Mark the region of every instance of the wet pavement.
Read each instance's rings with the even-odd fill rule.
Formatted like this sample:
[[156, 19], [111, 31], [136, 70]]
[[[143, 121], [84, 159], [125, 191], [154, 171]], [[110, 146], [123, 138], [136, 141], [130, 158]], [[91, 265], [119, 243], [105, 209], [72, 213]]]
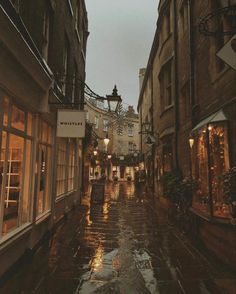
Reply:
[[160, 217], [156, 214], [147, 195], [141, 191], [135, 191], [133, 183], [115, 183], [106, 187], [105, 204], [92, 204], [86, 199], [81, 207], [71, 213], [65, 223], [60, 226], [53, 238], [50, 248], [42, 247], [36, 254], [30, 263], [22, 265], [21, 269], [0, 289], [1, 294], [33, 293], [38, 294], [80, 293], [78, 294], [101, 293], [134, 294], [157, 293], [176, 294], [180, 293], [203, 294], [212, 293], [217, 294], [225, 293], [236, 294], [236, 279], [235, 274], [226, 269], [219, 264], [211, 262], [190, 243], [187, 238], [166, 222], [165, 218]]

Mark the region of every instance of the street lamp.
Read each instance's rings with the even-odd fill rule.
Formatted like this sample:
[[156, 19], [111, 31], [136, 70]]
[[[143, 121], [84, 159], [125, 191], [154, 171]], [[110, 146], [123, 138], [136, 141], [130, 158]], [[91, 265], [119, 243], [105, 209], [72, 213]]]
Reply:
[[107, 147], [110, 141], [109, 137], [108, 139], [108, 135], [107, 133], [105, 139], [104, 137], [105, 151], [107, 151]]
[[122, 100], [120, 95], [118, 95], [118, 91], [116, 85], [115, 85], [113, 89], [113, 91], [111, 95], [106, 95], [106, 99], [108, 102], [109, 111], [114, 112], [116, 112], [118, 108], [119, 104], [121, 104]]

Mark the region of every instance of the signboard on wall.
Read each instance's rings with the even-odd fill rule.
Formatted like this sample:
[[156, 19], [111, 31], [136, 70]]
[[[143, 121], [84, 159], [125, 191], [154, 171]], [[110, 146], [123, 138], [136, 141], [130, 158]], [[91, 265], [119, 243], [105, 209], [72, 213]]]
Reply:
[[85, 118], [86, 114], [85, 111], [73, 110], [58, 110], [57, 117], [57, 137], [78, 138], [84, 138], [85, 136]]
[[235, 70], [236, 70], [236, 35], [234, 35], [217, 53], [216, 55]]

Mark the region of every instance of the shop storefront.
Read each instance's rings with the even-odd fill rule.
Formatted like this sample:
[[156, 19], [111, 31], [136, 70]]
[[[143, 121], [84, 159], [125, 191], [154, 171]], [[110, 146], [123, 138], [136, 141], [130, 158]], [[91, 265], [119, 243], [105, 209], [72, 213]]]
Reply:
[[229, 158], [228, 135], [228, 128], [227, 119], [223, 111], [220, 111], [199, 124], [193, 129], [192, 134], [194, 141], [192, 152], [192, 174], [193, 178], [196, 182], [196, 191], [194, 192], [193, 203], [193, 208], [207, 216], [219, 218], [229, 218], [230, 216], [229, 206], [225, 203], [225, 199], [223, 181], [223, 175], [225, 171], [229, 169]]

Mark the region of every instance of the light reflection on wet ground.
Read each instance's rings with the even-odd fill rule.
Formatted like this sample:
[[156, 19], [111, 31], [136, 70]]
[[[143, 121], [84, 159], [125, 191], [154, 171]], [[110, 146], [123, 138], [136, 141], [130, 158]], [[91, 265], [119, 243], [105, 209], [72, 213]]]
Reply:
[[[110, 294], [108, 293], [127, 294], [164, 293], [169, 294], [174, 293], [214, 293], [218, 294], [224, 293], [235, 294], [236, 284], [234, 274], [209, 263], [188, 241], [162, 219], [156, 216], [148, 203], [147, 195], [142, 190], [136, 191], [133, 183], [112, 183], [106, 186], [105, 201], [102, 205], [98, 204], [91, 204], [88, 197], [82, 202], [88, 206], [82, 211], [72, 213], [67, 222], [56, 233], [50, 251], [41, 249], [35, 257], [32, 264], [23, 267], [21, 271], [6, 285], [0, 293], [34, 293], [38, 294], [49, 293], [77, 293], [81, 294], [98, 293]], [[83, 212], [85, 218], [80, 218]]]

